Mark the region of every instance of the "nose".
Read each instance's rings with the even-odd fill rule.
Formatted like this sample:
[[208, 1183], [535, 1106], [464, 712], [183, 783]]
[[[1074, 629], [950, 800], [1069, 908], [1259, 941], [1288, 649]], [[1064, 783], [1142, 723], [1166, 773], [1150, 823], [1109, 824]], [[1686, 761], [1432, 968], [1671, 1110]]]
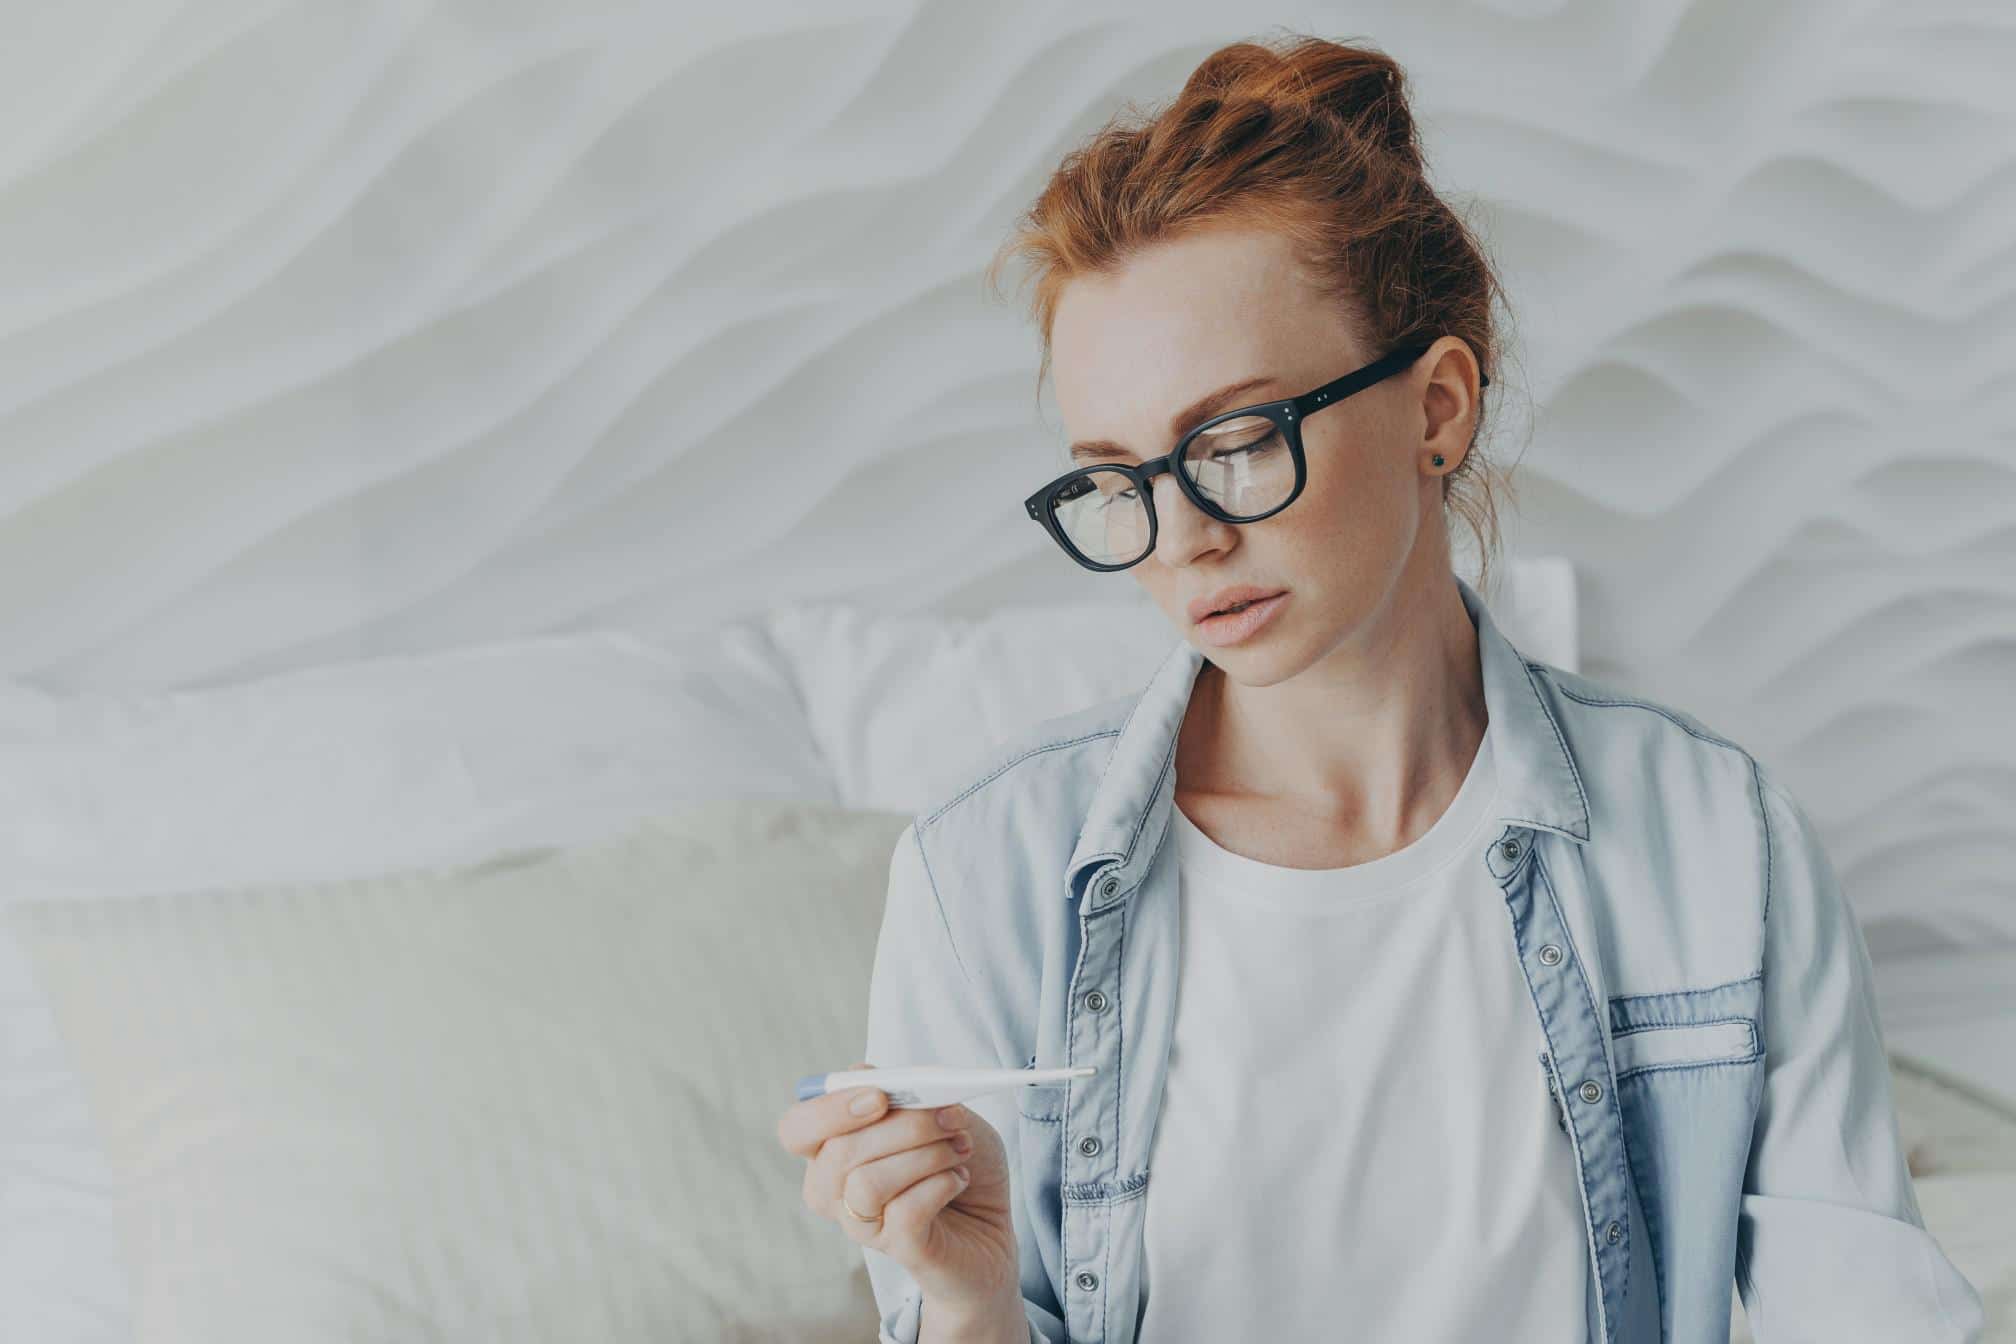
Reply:
[[1194, 504], [1171, 474], [1156, 478], [1151, 484], [1156, 520], [1156, 556], [1165, 565], [1178, 566], [1190, 563], [1199, 552], [1226, 545], [1231, 526], [1205, 513]]

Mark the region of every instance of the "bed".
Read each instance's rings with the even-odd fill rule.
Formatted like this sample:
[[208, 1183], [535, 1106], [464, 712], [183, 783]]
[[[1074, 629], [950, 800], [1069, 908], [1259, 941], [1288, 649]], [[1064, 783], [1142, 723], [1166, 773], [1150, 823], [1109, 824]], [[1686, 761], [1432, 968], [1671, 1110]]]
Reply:
[[[1138, 688], [1173, 638], [1159, 611], [1129, 600], [1023, 606], [973, 618], [882, 614], [849, 604], [795, 604], [678, 641], [607, 629], [337, 664], [182, 692], [59, 695], [0, 682], [0, 800], [9, 819], [0, 961], [0, 1308], [14, 1337], [43, 1344], [356, 1338], [870, 1340], [875, 1314], [858, 1252], [798, 1203], [798, 1166], [773, 1139], [790, 1079], [855, 1059], [890, 847], [908, 817], [1017, 726]], [[1884, 975], [1900, 1117], [1928, 1225], [1988, 1301], [1998, 1340], [2016, 1336], [2016, 1081], [2008, 1067], [2010, 962], [1992, 950], [1954, 949]], [[1574, 577], [1562, 560], [1515, 560], [1492, 609], [1529, 655], [1576, 667]]]

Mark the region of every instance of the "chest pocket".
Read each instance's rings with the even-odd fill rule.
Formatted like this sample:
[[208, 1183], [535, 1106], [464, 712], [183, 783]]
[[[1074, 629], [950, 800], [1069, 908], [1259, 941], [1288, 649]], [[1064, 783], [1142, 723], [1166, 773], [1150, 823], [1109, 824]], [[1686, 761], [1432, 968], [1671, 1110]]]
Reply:
[[1747, 1017], [1731, 1017], [1715, 1020], [1637, 1025], [1613, 1034], [1611, 1043], [1615, 1074], [1619, 1080], [1639, 1073], [1720, 1064], [1737, 1064], [1757, 1059], [1762, 1051], [1755, 1021]]
[[1763, 1056], [1765, 1045], [1759, 1029], [1762, 984], [1761, 971], [1739, 980], [1690, 989], [1649, 994], [1614, 996], [1608, 1001], [1612, 1065], [1619, 1084], [1628, 1076], [1654, 1075], [1666, 1071], [1752, 1063]]

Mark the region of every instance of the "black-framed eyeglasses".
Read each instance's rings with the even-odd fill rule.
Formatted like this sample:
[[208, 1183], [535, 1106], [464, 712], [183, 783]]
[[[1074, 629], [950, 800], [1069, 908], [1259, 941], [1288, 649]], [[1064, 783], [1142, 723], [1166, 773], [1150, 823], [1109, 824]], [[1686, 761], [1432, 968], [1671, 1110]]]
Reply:
[[1186, 496], [1205, 514], [1228, 523], [1252, 523], [1282, 511], [1300, 495], [1308, 478], [1300, 425], [1307, 417], [1413, 365], [1433, 342], [1404, 346], [1305, 394], [1222, 412], [1191, 428], [1168, 455], [1138, 464], [1095, 464], [1066, 473], [1025, 499], [1025, 509], [1079, 565], [1100, 572], [1129, 568], [1153, 552], [1158, 531], [1151, 483], [1157, 474], [1172, 473]]

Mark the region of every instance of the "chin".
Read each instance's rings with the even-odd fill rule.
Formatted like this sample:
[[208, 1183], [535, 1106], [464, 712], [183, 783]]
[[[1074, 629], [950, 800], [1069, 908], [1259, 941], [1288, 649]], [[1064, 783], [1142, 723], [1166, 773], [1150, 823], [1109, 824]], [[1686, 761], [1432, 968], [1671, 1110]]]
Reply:
[[1194, 645], [1207, 661], [1219, 667], [1228, 680], [1243, 686], [1262, 687], [1281, 683], [1302, 670], [1306, 663], [1299, 649], [1289, 642], [1269, 643], [1263, 640], [1247, 644], [1217, 647], [1192, 641]]

